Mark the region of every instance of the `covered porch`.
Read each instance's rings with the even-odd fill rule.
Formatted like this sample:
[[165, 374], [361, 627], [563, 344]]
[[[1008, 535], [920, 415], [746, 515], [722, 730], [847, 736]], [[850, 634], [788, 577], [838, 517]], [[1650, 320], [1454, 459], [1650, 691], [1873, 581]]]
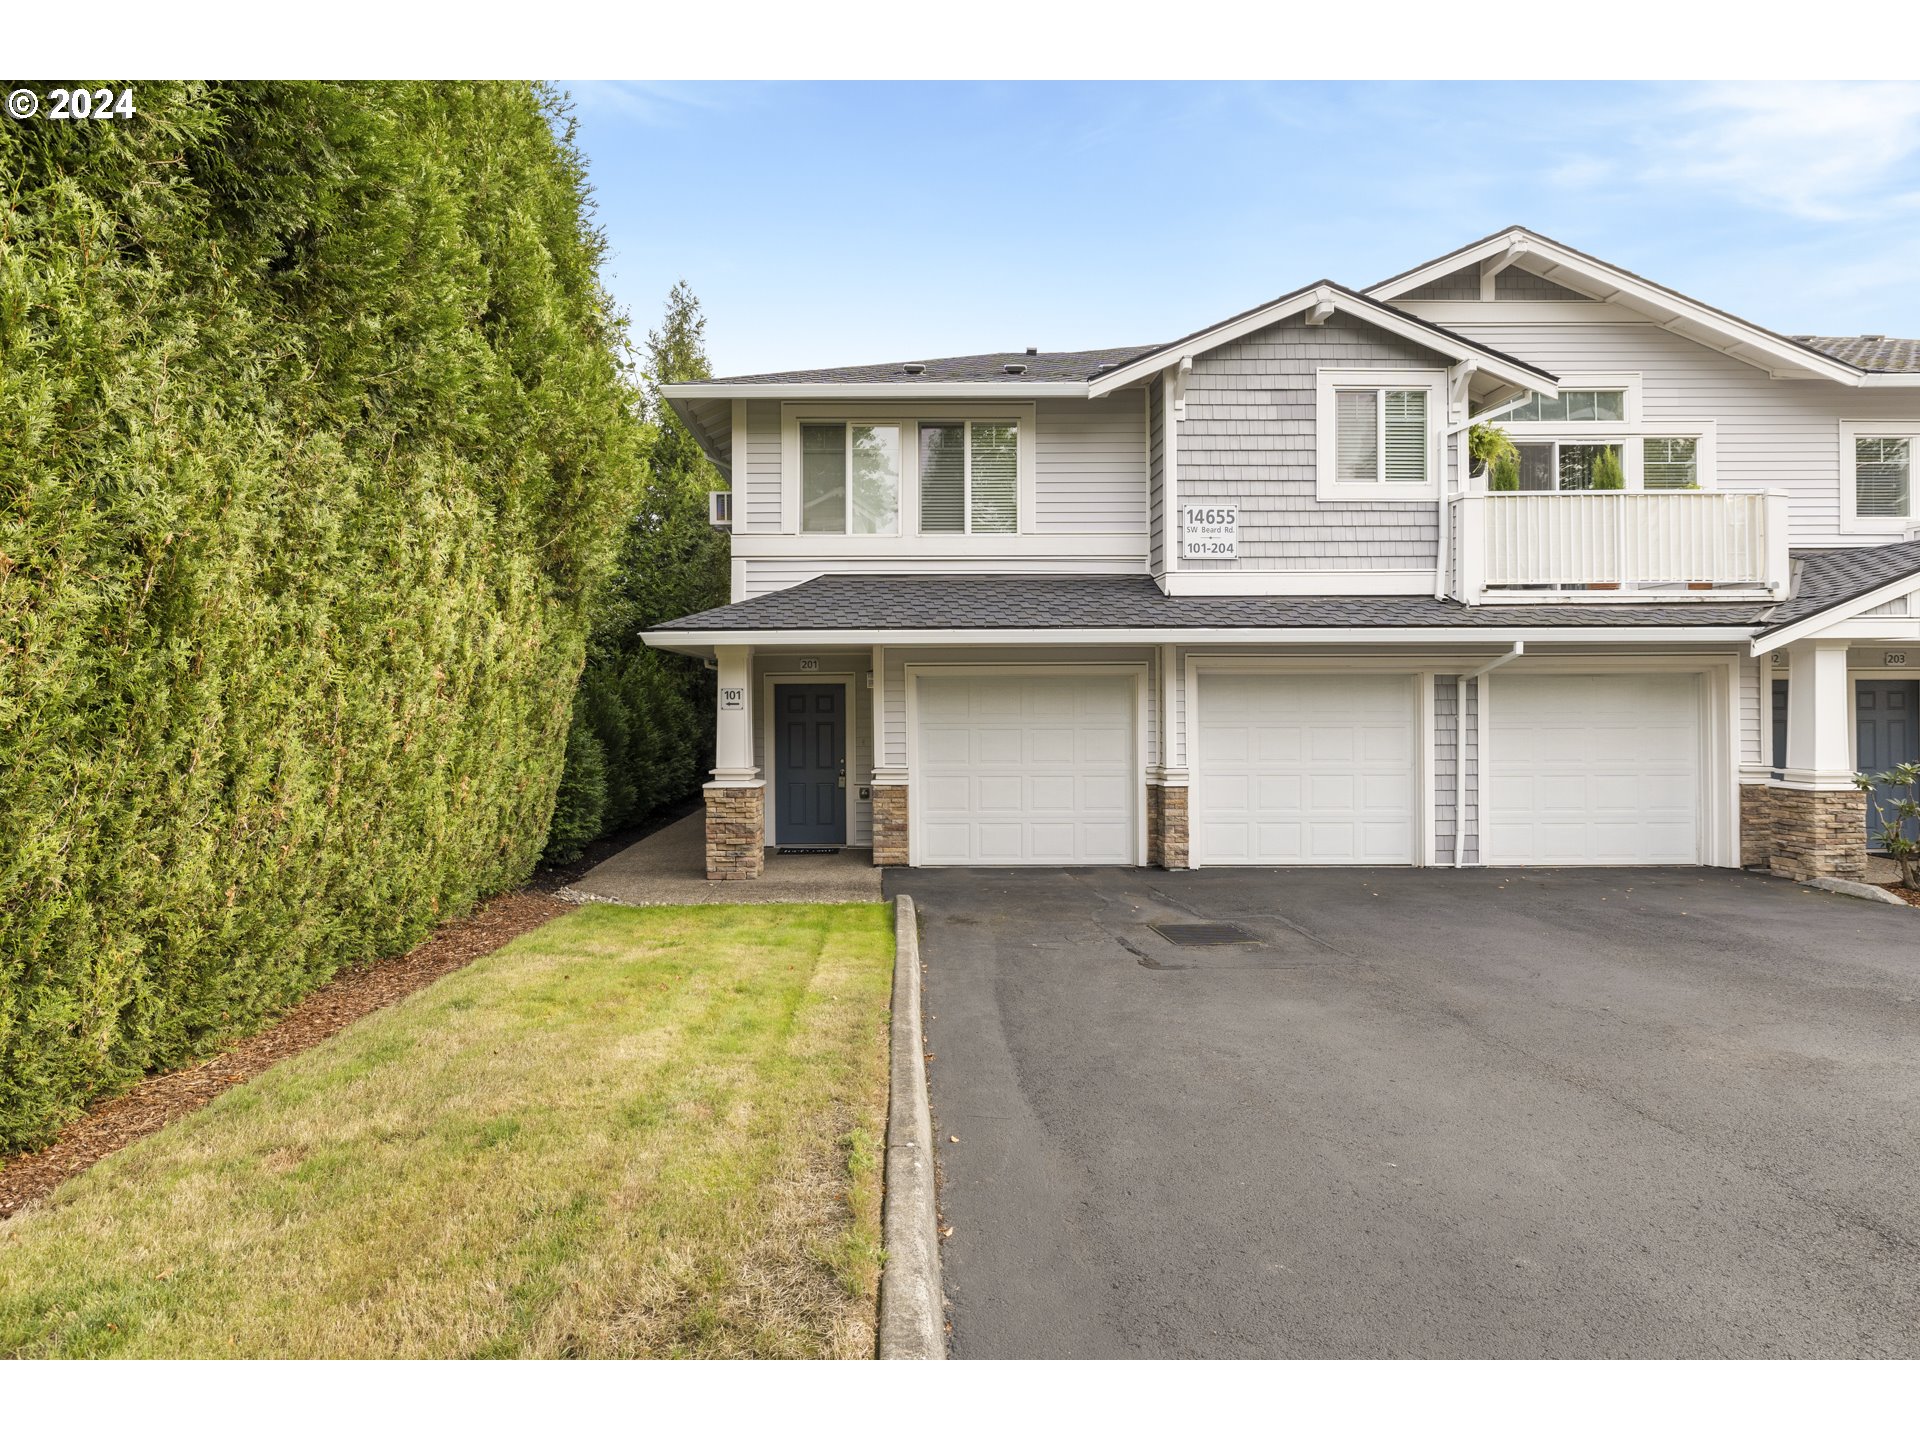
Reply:
[[1884, 854], [1883, 830], [1893, 815], [1894, 794], [1862, 781], [1920, 759], [1920, 576], [1909, 574], [1862, 595], [1775, 624], [1752, 641], [1756, 670], [1753, 700], [1758, 738], [1741, 775], [1742, 863], [1793, 879], [1827, 877], [1880, 883], [1894, 878]]

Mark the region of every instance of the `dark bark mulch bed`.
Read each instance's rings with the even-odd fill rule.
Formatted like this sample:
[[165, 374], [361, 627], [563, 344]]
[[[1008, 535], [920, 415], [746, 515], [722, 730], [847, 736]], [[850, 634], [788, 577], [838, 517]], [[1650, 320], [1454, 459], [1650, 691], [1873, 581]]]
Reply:
[[1920, 907], [1920, 889], [1905, 887], [1898, 884], [1890, 884], [1883, 887], [1896, 896], [1915, 906]]
[[124, 1094], [96, 1104], [47, 1147], [0, 1162], [0, 1220], [115, 1151], [210, 1102], [227, 1089], [254, 1077], [275, 1063], [315, 1045], [370, 1012], [393, 1003], [502, 946], [573, 907], [546, 894], [522, 890], [494, 898], [469, 917], [448, 922], [407, 953], [345, 970], [298, 1004], [270, 1028], [209, 1059], [180, 1070], [147, 1077]]

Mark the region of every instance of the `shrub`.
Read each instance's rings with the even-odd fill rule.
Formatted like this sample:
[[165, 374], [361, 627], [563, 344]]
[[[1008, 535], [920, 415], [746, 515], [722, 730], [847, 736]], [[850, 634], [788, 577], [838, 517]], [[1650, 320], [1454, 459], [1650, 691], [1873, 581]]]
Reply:
[[1592, 489], [1599, 491], [1617, 491], [1623, 489], [1625, 481], [1620, 451], [1615, 446], [1603, 446], [1594, 456], [1591, 481]]
[[1517, 492], [1521, 486], [1517, 450], [1510, 453], [1497, 454], [1491, 461], [1488, 486], [1489, 490], [1495, 492]]
[[620, 365], [622, 331], [595, 280], [602, 242], [585, 218], [585, 174], [564, 113], [550, 92], [519, 84], [142, 84], [137, 117], [105, 125], [0, 125], [0, 533], [0, 1150], [39, 1141], [93, 1096], [252, 1028], [348, 962], [404, 950], [440, 918], [524, 878], [544, 842], [595, 588], [641, 465], [641, 428]]
[[1916, 831], [1920, 829], [1920, 763], [1907, 762], [1874, 777], [1858, 776], [1855, 781], [1868, 795], [1868, 801], [1879, 829], [1878, 838], [1887, 853], [1899, 866], [1902, 887], [1920, 890], [1920, 839], [1916, 839]]

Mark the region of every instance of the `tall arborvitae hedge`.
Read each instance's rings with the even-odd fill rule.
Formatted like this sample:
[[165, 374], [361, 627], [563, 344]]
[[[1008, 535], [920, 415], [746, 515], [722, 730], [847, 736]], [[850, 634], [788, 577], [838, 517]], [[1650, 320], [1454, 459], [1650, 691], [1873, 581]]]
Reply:
[[524, 878], [547, 834], [583, 649], [587, 599], [634, 504], [645, 438], [621, 369], [622, 330], [600, 289], [582, 160], [554, 96], [520, 84], [140, 84], [133, 120], [0, 123], [0, 1152], [42, 1139], [89, 1098], [256, 1024], [347, 962], [405, 949], [436, 921]]

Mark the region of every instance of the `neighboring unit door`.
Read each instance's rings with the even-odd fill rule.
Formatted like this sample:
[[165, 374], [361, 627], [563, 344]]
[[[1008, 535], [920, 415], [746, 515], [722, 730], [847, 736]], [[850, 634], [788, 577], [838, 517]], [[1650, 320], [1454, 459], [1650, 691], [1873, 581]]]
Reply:
[[780, 846], [838, 846], [846, 844], [844, 689], [838, 684], [775, 684], [774, 689], [774, 720], [775, 845]]
[[[1862, 773], [1874, 777], [1902, 764], [1920, 760], [1920, 729], [1915, 723], [1920, 708], [1920, 680], [1873, 678], [1855, 681], [1856, 767]], [[1893, 818], [1893, 807], [1904, 794], [1891, 787], [1874, 786], [1869, 795], [1866, 824], [1871, 849], [1885, 850], [1881, 838], [1885, 824], [1879, 812], [1884, 805], [1888, 821]], [[1904, 827], [1908, 838], [1920, 839], [1920, 822], [1909, 820]]]
[[1404, 675], [1259, 675], [1205, 674], [1198, 683], [1196, 858], [1204, 865], [1411, 864], [1415, 860], [1416, 771], [1414, 678]]
[[1487, 863], [1501, 865], [1698, 864], [1702, 781], [1701, 684], [1693, 674], [1539, 675], [1495, 673], [1487, 678], [1490, 754], [1487, 793]]
[[1139, 863], [1137, 835], [1144, 778], [1140, 771], [1135, 731], [1135, 678], [1129, 675], [940, 676], [916, 676], [915, 759], [909, 806], [917, 836], [916, 865], [1131, 865]]

